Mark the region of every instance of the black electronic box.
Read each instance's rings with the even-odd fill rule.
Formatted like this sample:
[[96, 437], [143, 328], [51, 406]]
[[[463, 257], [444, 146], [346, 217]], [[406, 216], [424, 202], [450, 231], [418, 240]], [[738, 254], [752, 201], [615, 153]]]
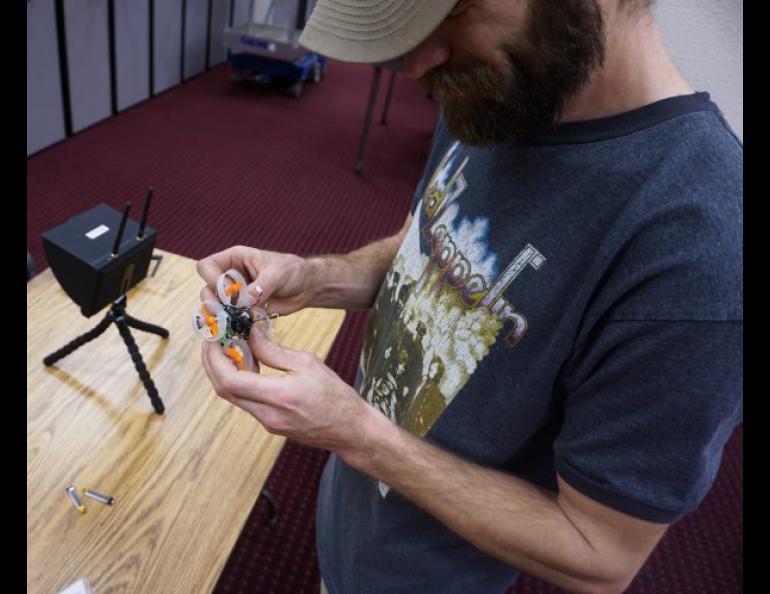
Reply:
[[84, 316], [90, 317], [117, 299], [142, 280], [147, 274], [156, 239], [156, 230], [145, 225], [140, 234], [140, 224], [127, 217], [122, 238], [118, 246], [114, 245], [119, 232], [123, 214], [105, 204], [99, 205], [42, 234], [45, 254], [57, 281], [75, 303], [79, 305]]

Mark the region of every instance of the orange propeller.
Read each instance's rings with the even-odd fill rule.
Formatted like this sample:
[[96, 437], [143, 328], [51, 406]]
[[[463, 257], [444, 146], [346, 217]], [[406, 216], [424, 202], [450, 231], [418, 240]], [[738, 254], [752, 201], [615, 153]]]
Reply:
[[234, 294], [239, 292], [242, 287], [241, 283], [240, 283], [236, 281], [232, 284], [225, 290], [225, 294], [226, 296], [230, 296]]
[[210, 314], [206, 308], [205, 304], [201, 304], [201, 314], [203, 315], [205, 322], [209, 328], [213, 336], [217, 336], [219, 333], [218, 325], [215, 317]]
[[244, 369], [246, 368], [245, 362], [243, 354], [239, 350], [232, 346], [225, 347], [227, 354], [234, 362], [239, 368]]

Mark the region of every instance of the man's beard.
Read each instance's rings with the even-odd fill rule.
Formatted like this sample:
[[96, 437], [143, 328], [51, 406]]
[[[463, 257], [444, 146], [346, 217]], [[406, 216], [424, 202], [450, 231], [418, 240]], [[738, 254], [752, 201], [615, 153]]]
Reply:
[[440, 101], [445, 125], [455, 138], [469, 145], [489, 146], [534, 134], [552, 128], [560, 119], [566, 103], [583, 85], [594, 71], [602, 65], [604, 57], [604, 36], [602, 15], [596, 0], [533, 0], [524, 38], [511, 40], [503, 45], [510, 71], [502, 73], [485, 63], [438, 68], [428, 72], [419, 80], [423, 87]]

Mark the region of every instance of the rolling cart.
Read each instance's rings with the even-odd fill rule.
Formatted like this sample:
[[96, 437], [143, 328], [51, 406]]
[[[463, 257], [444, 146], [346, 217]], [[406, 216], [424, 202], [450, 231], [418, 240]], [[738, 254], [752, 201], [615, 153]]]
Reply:
[[[247, 82], [279, 86], [285, 89], [294, 97], [300, 96], [306, 82], [319, 83], [325, 72], [326, 58], [299, 45], [298, 38], [304, 26], [309, 5], [308, 0], [300, 0], [297, 5], [296, 16], [292, 23], [282, 25], [269, 22], [275, 19], [275, 0], [271, 0], [264, 24], [251, 22], [224, 29], [223, 42], [228, 54], [228, 63], [232, 70], [232, 79], [236, 82]], [[254, 20], [254, 0], [251, 0], [250, 20]], [[285, 8], [286, 2], [279, 3]]]

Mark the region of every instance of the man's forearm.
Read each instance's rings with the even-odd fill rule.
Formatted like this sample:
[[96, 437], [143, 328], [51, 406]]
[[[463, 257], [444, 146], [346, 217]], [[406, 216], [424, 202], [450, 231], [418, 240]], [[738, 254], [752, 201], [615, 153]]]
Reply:
[[613, 558], [594, 546], [562, 510], [555, 495], [507, 474], [479, 466], [438, 448], [395, 425], [377, 411], [379, 419], [367, 424], [367, 445], [354, 451], [339, 451], [345, 461], [359, 470], [382, 481], [433, 516], [454, 532], [481, 550], [505, 563], [559, 586], [580, 592], [612, 592], [623, 590], [625, 574], [612, 570]]
[[328, 255], [313, 257], [308, 259], [315, 289], [310, 306], [317, 307], [338, 307], [348, 309], [365, 309], [371, 307], [387, 272], [395, 257], [401, 243], [402, 235], [398, 234], [372, 243], [348, 254], [342, 255]]

